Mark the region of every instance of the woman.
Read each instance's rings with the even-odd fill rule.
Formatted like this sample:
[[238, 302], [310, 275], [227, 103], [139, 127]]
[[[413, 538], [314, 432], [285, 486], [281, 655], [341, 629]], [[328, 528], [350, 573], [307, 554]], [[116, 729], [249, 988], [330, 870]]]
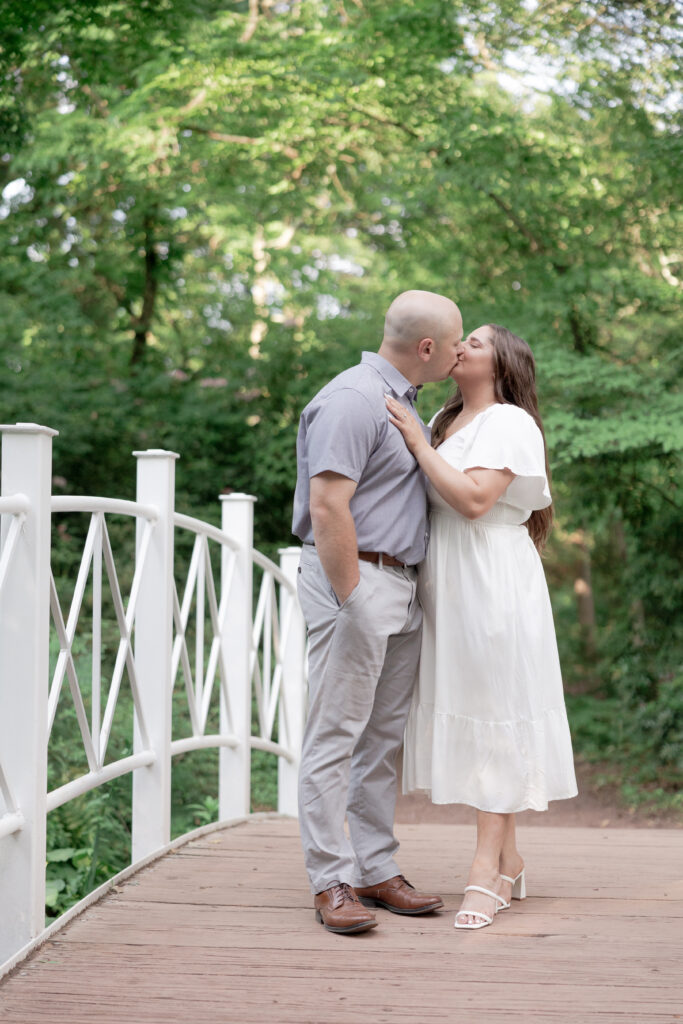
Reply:
[[546, 810], [548, 801], [575, 796], [577, 792], [551, 608], [539, 553], [549, 533], [552, 516], [544, 438], [537, 405], [534, 359], [526, 343], [501, 326], [487, 324], [466, 337], [451, 374], [459, 388], [434, 420], [431, 447], [415, 421], [393, 399], [386, 397], [390, 416], [430, 481], [431, 535], [427, 558], [420, 568], [419, 587], [425, 616], [420, 675], [406, 731], [404, 759], [404, 791], [427, 790], [435, 803], [464, 803], [477, 808], [477, 846], [455, 927], [473, 929], [490, 925], [496, 912], [525, 897], [524, 863], [516, 845], [514, 813], [527, 809]]

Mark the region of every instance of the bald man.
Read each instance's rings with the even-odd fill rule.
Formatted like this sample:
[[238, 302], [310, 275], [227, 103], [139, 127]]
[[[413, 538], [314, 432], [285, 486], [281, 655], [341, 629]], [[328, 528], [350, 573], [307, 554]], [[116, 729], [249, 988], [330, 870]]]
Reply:
[[462, 320], [457, 306], [444, 296], [420, 290], [399, 294], [388, 310], [379, 353], [364, 352], [360, 364], [343, 372], [321, 390], [302, 412], [297, 443], [298, 476], [294, 502], [293, 531], [303, 542], [297, 587], [309, 634], [309, 711], [303, 742], [299, 795], [300, 830], [317, 919], [331, 932], [363, 932], [379, 923], [367, 907], [382, 907], [395, 913], [415, 915], [442, 908], [441, 898], [416, 891], [400, 873], [394, 858], [398, 847], [393, 830], [397, 780], [396, 763], [417, 674], [423, 616], [416, 595], [416, 565], [424, 558], [427, 540], [426, 479], [387, 416], [384, 393], [396, 398], [407, 414], [420, 419], [414, 405], [420, 385], [447, 378], [456, 360], [456, 349], [462, 337]]

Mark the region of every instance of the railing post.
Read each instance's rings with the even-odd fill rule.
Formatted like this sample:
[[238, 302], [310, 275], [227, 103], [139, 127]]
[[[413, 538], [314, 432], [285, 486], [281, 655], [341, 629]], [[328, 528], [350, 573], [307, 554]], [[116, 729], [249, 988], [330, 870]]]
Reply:
[[[135, 770], [133, 777], [132, 862], [137, 861], [170, 841], [171, 773], [171, 726], [172, 686], [171, 671], [173, 632], [174, 498], [176, 453], [160, 450], [133, 452], [137, 460], [137, 502], [157, 507], [158, 517], [152, 535], [141, 580], [135, 615], [135, 659], [143, 717], [149, 743], [156, 756], [153, 764]], [[137, 713], [134, 728], [134, 749], [136, 753], [147, 749]], [[140, 558], [145, 522], [137, 519], [136, 558]]]
[[[306, 627], [297, 597], [293, 596], [285, 587], [281, 587], [280, 598], [280, 626], [289, 619], [289, 628], [282, 656], [283, 671], [279, 710], [279, 743], [285, 743], [293, 751], [295, 760], [291, 763], [280, 757], [278, 761], [278, 812], [298, 817], [298, 778], [303, 731], [307, 706], [305, 654]], [[296, 586], [301, 548], [289, 547], [279, 550], [281, 570], [296, 590]]]
[[0, 964], [42, 932], [45, 921], [46, 795], [47, 783], [47, 715], [49, 659], [50, 500], [51, 496], [52, 440], [58, 432], [33, 423], [2, 426], [2, 497], [24, 494], [29, 504], [19, 541], [0, 595], [0, 755], [5, 775], [23, 822], [21, 828], [0, 840]]
[[[223, 650], [227, 652], [232, 727], [239, 740], [237, 748], [220, 747], [219, 756], [219, 820], [244, 816], [250, 812], [251, 726], [252, 685], [251, 679], [253, 567], [253, 523], [255, 498], [249, 495], [236, 493], [220, 496], [222, 507], [222, 530], [241, 545], [235, 556], [235, 562], [228, 599], [222, 640]], [[222, 589], [226, 585], [232, 553], [223, 546], [221, 572]], [[230, 725], [224, 700], [221, 695], [220, 712], [220, 733], [230, 732]]]

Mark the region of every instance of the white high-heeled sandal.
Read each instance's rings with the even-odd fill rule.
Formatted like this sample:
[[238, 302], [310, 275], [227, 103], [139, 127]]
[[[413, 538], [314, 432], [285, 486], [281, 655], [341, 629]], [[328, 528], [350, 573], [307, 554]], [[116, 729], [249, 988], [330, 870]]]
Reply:
[[[461, 910], [456, 913], [454, 926], [456, 929], [469, 930], [473, 930], [482, 928], [492, 924], [493, 917], [480, 911], [472, 910]], [[496, 906], [494, 914], [508, 906], [499, 894], [480, 886], [474, 885], [469, 885], [464, 888], [464, 894], [473, 891], [481, 893], [491, 898], [502, 905], [501, 907]], [[462, 915], [477, 918], [478, 923], [459, 923], [458, 918]]]
[[[502, 880], [511, 883], [512, 887], [511, 899], [522, 900], [526, 898], [525, 867], [519, 873], [515, 878], [501, 874], [500, 876]], [[500, 910], [509, 909], [511, 904], [503, 901], [503, 905], [499, 908]]]

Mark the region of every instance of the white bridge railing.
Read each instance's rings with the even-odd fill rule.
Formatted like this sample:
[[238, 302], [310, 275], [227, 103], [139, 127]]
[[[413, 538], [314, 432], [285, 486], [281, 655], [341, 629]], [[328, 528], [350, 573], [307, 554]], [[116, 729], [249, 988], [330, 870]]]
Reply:
[[[137, 452], [137, 501], [51, 495], [52, 439], [56, 432], [33, 423], [2, 427], [2, 483], [0, 507], [0, 966], [43, 932], [45, 905], [46, 816], [49, 811], [123, 774], [132, 773], [132, 863], [138, 862], [170, 842], [171, 772], [172, 756], [204, 748], [219, 748], [218, 797], [220, 820], [246, 816], [250, 810], [250, 750], [267, 750], [278, 757], [278, 811], [295, 815], [298, 765], [305, 710], [305, 628], [296, 596], [297, 547], [280, 550], [280, 567], [253, 549], [253, 496], [238, 494], [221, 496], [222, 528], [174, 512], [175, 453], [157, 450]], [[68, 610], [63, 609], [51, 569], [51, 518], [67, 515], [91, 516], [80, 566]], [[48, 742], [57, 714], [65, 701], [72, 702], [83, 747], [84, 772], [48, 792]], [[108, 753], [115, 713], [125, 680], [134, 702], [132, 752], [121, 757]], [[111, 517], [135, 518], [135, 552], [124, 575], [131, 580], [123, 594], [110, 534]], [[119, 634], [115, 656], [103, 673], [103, 599], [105, 595]], [[188, 572], [179, 594], [174, 569], [175, 538], [182, 534], [194, 537]], [[188, 734], [172, 737], [173, 689], [186, 700]], [[88, 623], [90, 664], [85, 681], [83, 675], [83, 618]], [[60, 648], [50, 680], [51, 634]], [[252, 615], [254, 574], [261, 574], [258, 598]]]

